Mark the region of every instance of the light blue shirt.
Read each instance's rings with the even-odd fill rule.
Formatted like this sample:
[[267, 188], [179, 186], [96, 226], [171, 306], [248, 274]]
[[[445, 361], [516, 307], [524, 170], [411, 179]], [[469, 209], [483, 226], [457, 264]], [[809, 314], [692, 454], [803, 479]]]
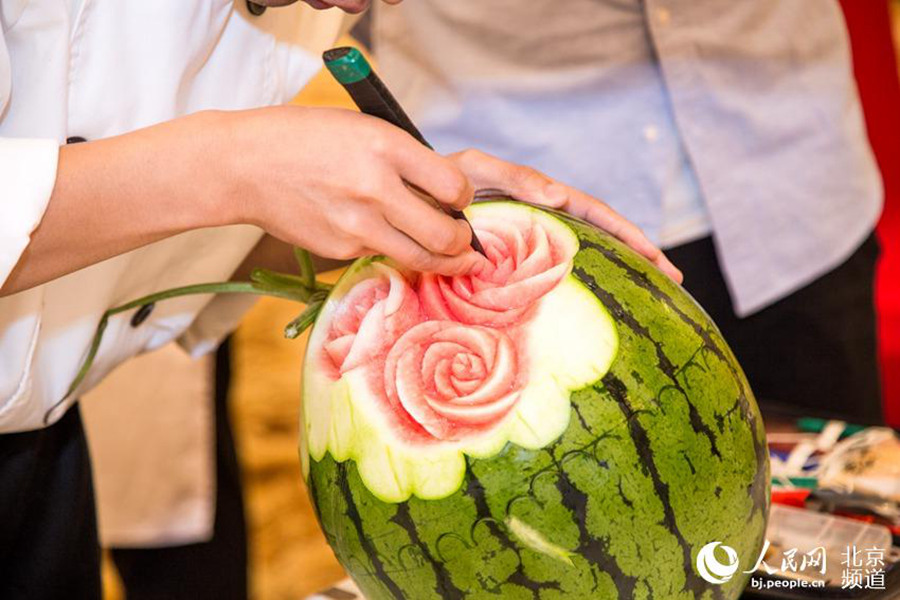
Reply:
[[429, 140], [443, 153], [472, 146], [532, 166], [604, 200], [665, 245], [675, 245], [712, 232], [738, 315], [750, 314], [804, 285], [841, 263], [870, 234], [882, 206], [881, 182], [867, 139], [851, 68], [847, 34], [838, 4], [829, 0], [529, 0], [420, 0], [378, 9], [372, 33], [383, 76]]

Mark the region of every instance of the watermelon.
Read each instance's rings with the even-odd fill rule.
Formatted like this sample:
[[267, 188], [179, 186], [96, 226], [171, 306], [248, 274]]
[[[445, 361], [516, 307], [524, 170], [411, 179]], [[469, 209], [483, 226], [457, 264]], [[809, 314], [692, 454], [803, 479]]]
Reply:
[[[754, 399], [739, 365], [706, 313], [678, 286], [618, 240], [570, 216], [503, 198], [470, 207], [467, 212], [491, 263], [476, 273], [456, 278], [408, 272], [382, 257], [360, 259], [347, 270], [325, 301], [311, 334], [304, 365], [301, 457], [304, 476], [319, 522], [338, 559], [370, 600], [660, 598], [737, 598], [763, 543], [768, 504], [768, 466], [763, 425]], [[695, 566], [699, 550], [714, 541], [735, 551], [743, 569], [712, 583]]]

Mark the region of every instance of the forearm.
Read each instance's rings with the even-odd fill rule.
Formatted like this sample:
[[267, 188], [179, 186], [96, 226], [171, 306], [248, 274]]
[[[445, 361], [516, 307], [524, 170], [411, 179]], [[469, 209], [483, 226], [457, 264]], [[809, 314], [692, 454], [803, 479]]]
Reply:
[[30, 234], [29, 244], [0, 291], [0, 296], [18, 292], [150, 243], [193, 229], [239, 223], [257, 224], [274, 237], [328, 258], [349, 259], [368, 254], [386, 254], [408, 268], [450, 275], [465, 273], [484, 263], [484, 258], [470, 249], [472, 230], [412, 193], [406, 183], [416, 186], [440, 203], [461, 210], [472, 198], [473, 187], [501, 189], [520, 199], [567, 210], [613, 232], [676, 278], [681, 277], [640, 231], [603, 204], [532, 170], [472, 151], [446, 158], [435, 154], [406, 133], [370, 116], [339, 110], [284, 106], [227, 113], [200, 113], [113, 138], [64, 147], [60, 151], [55, 187], [39, 226]]
[[111, 138], [61, 148], [55, 186], [41, 223], [33, 233], [29, 244], [0, 291], [1, 296], [24, 290], [120, 254], [187, 230], [233, 222], [233, 216], [223, 200], [228, 197], [220, 187], [225, 185], [223, 178], [197, 176], [216, 158], [215, 129], [219, 116], [214, 113], [203, 113]]

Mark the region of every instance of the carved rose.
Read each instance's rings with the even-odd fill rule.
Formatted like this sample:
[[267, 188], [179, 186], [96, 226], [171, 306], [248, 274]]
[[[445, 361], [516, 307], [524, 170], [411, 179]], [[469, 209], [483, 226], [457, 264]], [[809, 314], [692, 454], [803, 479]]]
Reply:
[[384, 382], [389, 404], [403, 409], [415, 423], [438, 440], [452, 440], [468, 434], [473, 430], [483, 431], [501, 420], [514, 405], [525, 377], [519, 367], [513, 342], [503, 331], [448, 321], [425, 321], [413, 327], [397, 340], [387, 356], [384, 371]]
[[422, 319], [418, 296], [405, 278], [393, 268], [378, 265], [382, 276], [365, 280], [356, 285], [340, 302], [332, 319], [327, 340], [323, 348], [336, 377], [373, 359], [384, 358], [388, 350], [403, 333]]
[[433, 274], [423, 274], [418, 283], [419, 296], [426, 314], [429, 318], [455, 321], [472, 324], [500, 327], [521, 321], [540, 298], [553, 289], [568, 272], [571, 266], [572, 256], [563, 243], [554, 239], [541, 224], [531, 223], [524, 224], [491, 220], [473, 221], [473, 225], [490, 261], [491, 266], [474, 275], [449, 277]]

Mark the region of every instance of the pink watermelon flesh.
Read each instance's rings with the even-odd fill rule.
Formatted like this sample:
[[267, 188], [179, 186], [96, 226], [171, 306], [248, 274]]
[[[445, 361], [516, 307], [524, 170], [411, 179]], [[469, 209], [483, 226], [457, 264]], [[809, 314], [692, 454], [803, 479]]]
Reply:
[[422, 274], [417, 287], [426, 313], [430, 318], [454, 320], [470, 324], [501, 326], [521, 323], [526, 317], [525, 312], [542, 296], [552, 290], [567, 273], [571, 266], [572, 253], [567, 251], [566, 244], [560, 240], [554, 240], [544, 227], [536, 224], [524, 229], [513, 223], [483, 220], [473, 223], [493, 268], [486, 269], [474, 276], [448, 277], [432, 274]]
[[521, 390], [528, 380], [529, 362], [525, 352], [525, 330], [539, 299], [555, 288], [570, 271], [575, 249], [537, 222], [476, 219], [472, 221], [491, 264], [477, 274], [453, 277], [430, 274], [405, 274], [384, 264], [378, 276], [358, 282], [335, 309], [321, 357], [323, 370], [335, 380], [348, 371], [365, 368], [368, 387], [391, 420], [398, 438], [423, 443], [456, 440], [486, 432], [499, 424], [515, 405]]
[[412, 287], [396, 272], [381, 277], [366, 280], [357, 285], [340, 304], [332, 321], [328, 339], [323, 348], [330, 362], [324, 366], [336, 379], [338, 375], [356, 367], [371, 359], [384, 356], [387, 350], [403, 333], [422, 319], [418, 298]]
[[389, 352], [385, 366], [385, 382], [387, 398], [393, 410], [404, 410], [426, 431], [436, 439], [451, 440], [494, 424], [507, 414], [517, 398], [521, 373], [517, 368], [513, 341], [501, 331], [485, 328], [466, 327], [451, 321], [426, 321], [409, 330]]

